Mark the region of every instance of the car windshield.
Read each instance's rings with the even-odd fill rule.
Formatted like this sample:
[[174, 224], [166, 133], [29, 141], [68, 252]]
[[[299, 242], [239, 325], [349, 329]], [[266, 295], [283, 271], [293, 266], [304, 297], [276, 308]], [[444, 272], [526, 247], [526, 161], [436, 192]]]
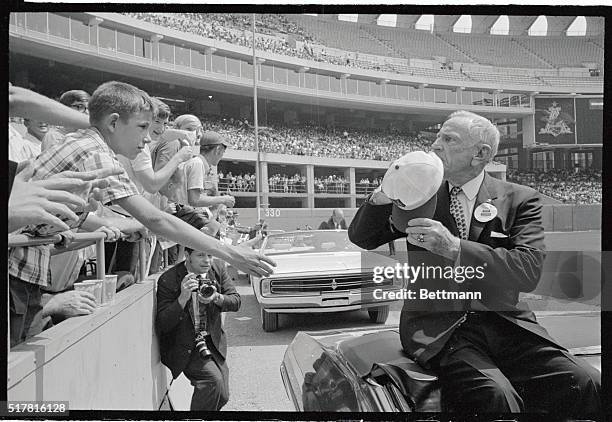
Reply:
[[352, 251], [362, 251], [362, 249], [351, 243], [346, 230], [322, 230], [318, 231], [299, 231], [268, 235], [262, 246], [262, 252], [267, 255], [309, 253]]

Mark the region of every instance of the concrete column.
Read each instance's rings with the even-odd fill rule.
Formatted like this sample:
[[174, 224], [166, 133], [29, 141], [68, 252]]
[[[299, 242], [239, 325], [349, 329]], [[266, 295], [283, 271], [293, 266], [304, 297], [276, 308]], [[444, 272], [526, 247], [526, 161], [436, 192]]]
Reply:
[[530, 164], [529, 155], [529, 150], [520, 146], [518, 149], [518, 169], [524, 171], [529, 169], [530, 167], [529, 162]]
[[568, 168], [566, 158], [568, 153], [564, 150], [560, 149], [556, 150], [554, 150], [554, 163], [555, 169], [563, 169]]
[[104, 21], [102, 18], [98, 17], [91, 17], [88, 22], [89, 30], [90, 38], [89, 36], [89, 41], [90, 45], [94, 46], [98, 46], [98, 25]]
[[260, 161], [260, 171], [261, 179], [260, 184], [261, 196], [261, 200], [262, 208], [267, 208], [269, 203], [269, 199], [268, 170], [268, 163], [264, 161]]
[[314, 165], [309, 164], [306, 166], [307, 188], [307, 195], [308, 193], [307, 202], [307, 208], [314, 208]]
[[349, 207], [352, 208], [356, 208], [356, 179], [355, 168], [351, 166], [348, 170], [349, 181], [350, 193], [351, 195], [349, 203]]
[[342, 93], [345, 94], [347, 94], [348, 93], [347, 80], [351, 75], [352, 74], [345, 73], [340, 76]]
[[419, 87], [418, 93], [419, 91], [419, 102], [423, 102], [424, 100], [424, 88], [428, 87], [428, 84], [424, 83], [420, 84], [419, 83], [418, 89]]
[[308, 67], [302, 66], [298, 69], [299, 77], [299, 87], [304, 87], [305, 85], [305, 73], [309, 71], [311, 69]]
[[601, 170], [602, 168], [602, 150], [600, 149], [596, 149], [598, 150], [593, 150], [593, 164], [592, 162], [593, 169]]
[[463, 98], [462, 97], [462, 93], [465, 89], [465, 87], [457, 87], [455, 91], [457, 96], [457, 105], [461, 105], [462, 103]]
[[205, 57], [205, 71], [212, 71], [212, 54], [216, 52], [217, 50], [216, 48], [212, 47], [205, 47], [204, 51]]
[[523, 143], [523, 147], [528, 147], [535, 144], [535, 115], [529, 115], [522, 118], [522, 129]]
[[150, 39], [152, 52], [151, 54], [153, 62], [159, 63], [159, 41], [164, 38], [164, 36], [160, 34], [153, 34]]

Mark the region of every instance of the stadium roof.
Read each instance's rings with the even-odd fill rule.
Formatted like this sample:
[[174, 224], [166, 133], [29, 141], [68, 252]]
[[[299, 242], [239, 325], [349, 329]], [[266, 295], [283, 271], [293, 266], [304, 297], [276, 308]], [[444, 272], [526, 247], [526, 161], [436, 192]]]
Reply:
[[[602, 35], [604, 31], [604, 17], [594, 16], [545, 16], [545, 22], [540, 22], [537, 16], [517, 16], [511, 15], [507, 17], [509, 35], [529, 35], [530, 29], [538, 35], [548, 35], [552, 36], [565, 35], [566, 32], [578, 18], [585, 19], [584, 29], [585, 35]], [[471, 31], [460, 31], [476, 34], [489, 34], [492, 28], [503, 15], [468, 15], [471, 20]], [[433, 24], [429, 29], [435, 32], [452, 32], [454, 27], [463, 15], [434, 15]], [[415, 29], [422, 29], [417, 25], [421, 18], [429, 15], [407, 15], [397, 14], [395, 18], [395, 25], [388, 25], [400, 28]], [[369, 24], [376, 25], [381, 17], [386, 20], [394, 15], [368, 14], [351, 15], [348, 19], [361, 24]], [[336, 20], [342, 15], [334, 14], [319, 14], [317, 19]], [[582, 31], [578, 33], [573, 35], [579, 35]]]

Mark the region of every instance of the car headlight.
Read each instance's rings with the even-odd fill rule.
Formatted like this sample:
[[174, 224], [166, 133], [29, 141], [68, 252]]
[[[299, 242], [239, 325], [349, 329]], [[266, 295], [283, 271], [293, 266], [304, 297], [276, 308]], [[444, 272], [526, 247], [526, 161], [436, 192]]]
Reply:
[[265, 278], [261, 280], [261, 294], [264, 295], [268, 295], [271, 293], [270, 284], [270, 280]]

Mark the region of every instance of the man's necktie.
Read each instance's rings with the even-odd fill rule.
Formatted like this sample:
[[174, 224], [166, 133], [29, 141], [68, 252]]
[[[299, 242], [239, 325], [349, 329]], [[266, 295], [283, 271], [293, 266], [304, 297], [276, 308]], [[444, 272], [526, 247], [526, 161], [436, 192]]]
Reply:
[[450, 194], [450, 211], [456, 223], [461, 239], [468, 239], [468, 233], [464, 210], [462, 205], [457, 196], [463, 190], [459, 187], [452, 187]]

